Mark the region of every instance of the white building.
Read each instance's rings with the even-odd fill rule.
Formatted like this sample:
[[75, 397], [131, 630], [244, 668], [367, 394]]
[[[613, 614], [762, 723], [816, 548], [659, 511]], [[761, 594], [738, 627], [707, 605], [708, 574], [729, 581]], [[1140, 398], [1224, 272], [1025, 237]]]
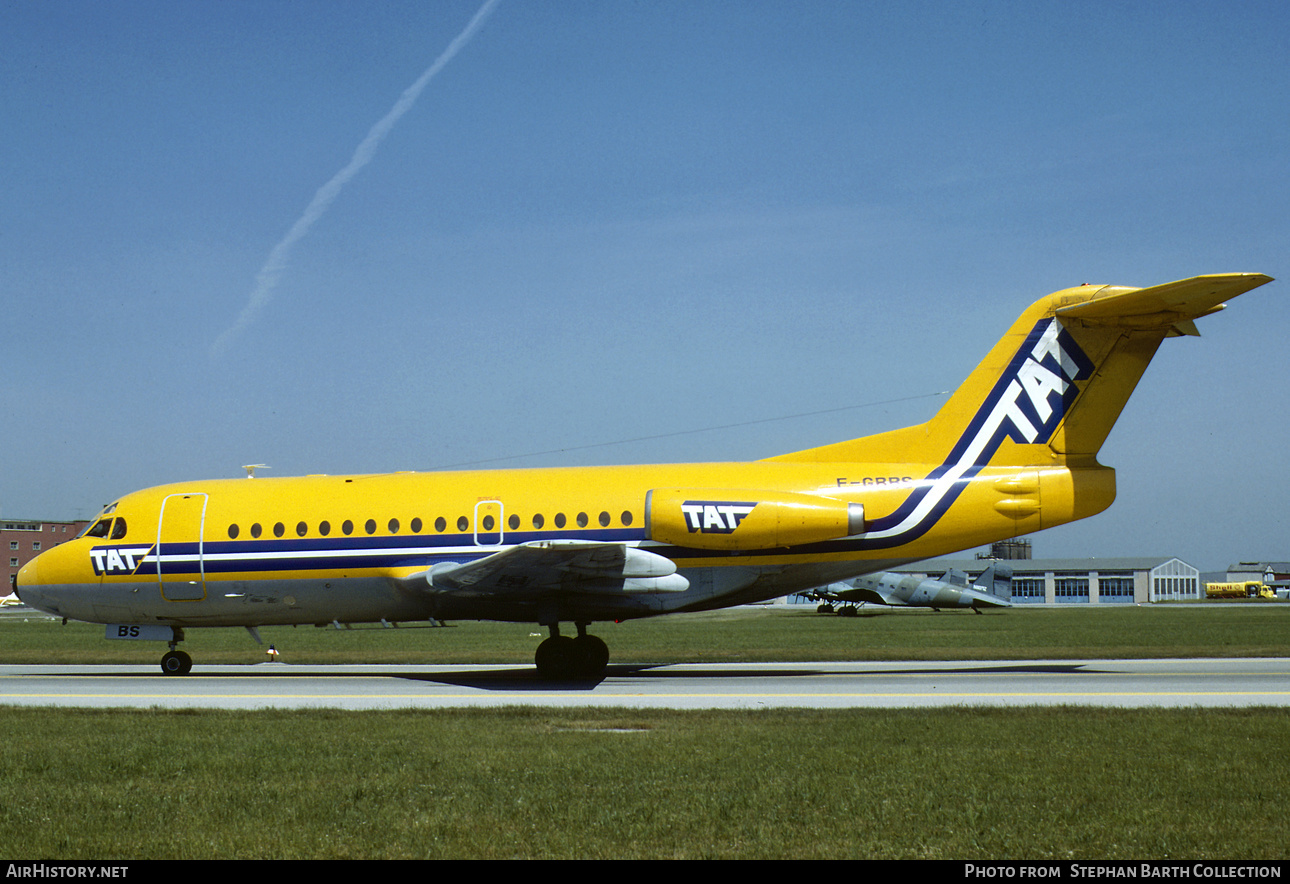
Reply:
[[[1012, 599], [1013, 604], [1126, 604], [1205, 598], [1205, 593], [1198, 569], [1175, 557], [1127, 557], [1096, 559], [1016, 559], [1003, 562], [1013, 568]], [[951, 568], [976, 576], [991, 565], [991, 560], [973, 558], [969, 559], [931, 559], [894, 570], [899, 573], [925, 577], [939, 577]]]

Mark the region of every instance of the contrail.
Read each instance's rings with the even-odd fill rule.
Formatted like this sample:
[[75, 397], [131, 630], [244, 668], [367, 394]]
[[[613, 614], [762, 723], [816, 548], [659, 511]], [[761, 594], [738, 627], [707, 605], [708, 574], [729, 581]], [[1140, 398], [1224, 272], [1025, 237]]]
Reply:
[[211, 348], [211, 356], [218, 355], [226, 349], [233, 338], [252, 321], [268, 302], [287, 263], [291, 249], [326, 211], [346, 184], [370, 161], [381, 143], [401, 117], [410, 109], [426, 86], [472, 38], [500, 0], [486, 0], [466, 27], [434, 62], [402, 95], [385, 117], [375, 124], [357, 148], [349, 164], [318, 190], [303, 214], [290, 229], [284, 238], [272, 249], [266, 262], [256, 277], [256, 284], [249, 301], [233, 325], [218, 337]]

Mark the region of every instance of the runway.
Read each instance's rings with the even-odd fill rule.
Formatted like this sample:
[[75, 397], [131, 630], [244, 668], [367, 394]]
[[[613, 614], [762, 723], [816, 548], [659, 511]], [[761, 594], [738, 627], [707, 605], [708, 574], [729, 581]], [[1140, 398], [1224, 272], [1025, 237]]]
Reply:
[[531, 667], [487, 666], [295, 666], [277, 663], [236, 666], [196, 666], [188, 677], [163, 676], [155, 666], [0, 666], [0, 706], [250, 709], [336, 708], [348, 710], [491, 707], [513, 705], [696, 709], [827, 708], [892, 708], [1061, 705], [1121, 707], [1207, 707], [1290, 706], [1290, 658], [1245, 658], [1241, 659], [1070, 660], [1020, 661], [610, 665], [605, 679], [588, 683], [552, 683], [539, 680]]

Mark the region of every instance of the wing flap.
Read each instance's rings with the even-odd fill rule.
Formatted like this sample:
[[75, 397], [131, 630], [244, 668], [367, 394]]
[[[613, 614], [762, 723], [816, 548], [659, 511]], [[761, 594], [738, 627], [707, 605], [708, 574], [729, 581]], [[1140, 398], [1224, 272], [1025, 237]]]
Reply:
[[520, 596], [564, 592], [605, 594], [668, 593], [689, 589], [689, 580], [676, 572], [676, 564], [662, 555], [620, 543], [602, 543], [574, 540], [535, 541], [511, 547], [480, 559], [464, 563], [444, 562], [405, 578], [404, 583], [434, 592], [463, 593], [475, 596], [501, 595]]

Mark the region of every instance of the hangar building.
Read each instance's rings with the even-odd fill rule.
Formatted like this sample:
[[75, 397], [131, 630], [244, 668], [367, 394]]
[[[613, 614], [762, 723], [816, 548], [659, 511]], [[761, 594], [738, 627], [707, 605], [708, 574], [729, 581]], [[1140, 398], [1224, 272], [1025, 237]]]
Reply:
[[[1013, 567], [1012, 600], [1013, 604], [1128, 604], [1205, 598], [1205, 593], [1198, 569], [1175, 557], [1126, 557], [1095, 559], [1016, 559], [1006, 562]], [[993, 563], [989, 559], [972, 558], [968, 559], [930, 559], [894, 570], [899, 573], [923, 577], [941, 577], [950, 567], [975, 576]]]

